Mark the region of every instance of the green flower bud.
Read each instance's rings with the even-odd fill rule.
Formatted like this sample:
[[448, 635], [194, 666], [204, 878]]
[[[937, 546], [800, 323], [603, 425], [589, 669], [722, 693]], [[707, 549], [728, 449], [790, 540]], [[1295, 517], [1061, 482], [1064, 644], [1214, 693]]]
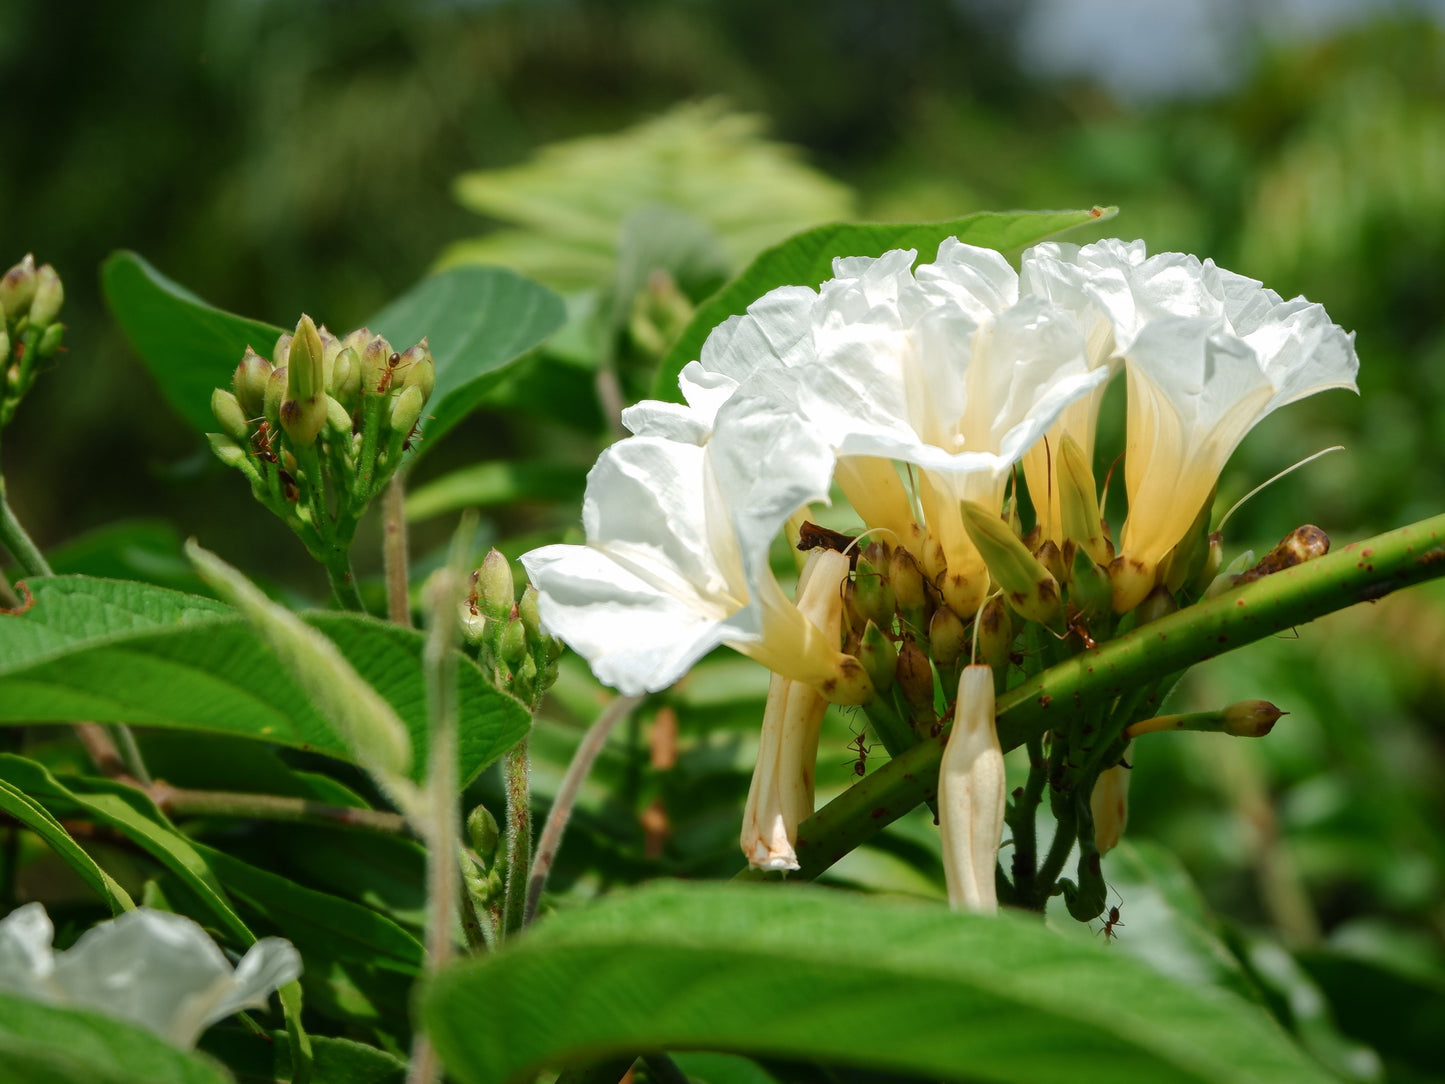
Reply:
[[467, 835], [472, 850], [488, 865], [495, 854], [500, 837], [499, 825], [495, 818], [485, 806], [479, 805], [469, 813], [466, 822]]
[[340, 402], [328, 395], [325, 399], [327, 415], [327, 423], [338, 436], [351, 436], [353, 421], [351, 415]]
[[323, 356], [324, 348], [317, 328], [308, 315], [302, 315], [291, 340], [287, 368], [287, 393], [279, 408], [279, 422], [294, 446], [305, 447], [314, 443], [327, 418]]
[[389, 419], [390, 428], [397, 433], [409, 435], [419, 420], [424, 403], [424, 395], [418, 386], [409, 386], [393, 399]]
[[1059, 462], [1056, 478], [1060, 491], [1060, 506], [1064, 539], [1073, 541], [1101, 565], [1107, 565], [1113, 556], [1104, 534], [1095, 481], [1091, 467], [1081, 445], [1067, 432], [1061, 440]]
[[1172, 595], [1162, 585], [1154, 588], [1138, 606], [1136, 612], [1136, 628], [1169, 615], [1178, 610], [1178, 604]]
[[1072, 608], [1086, 620], [1091, 620], [1110, 612], [1112, 605], [1112, 584], [1106, 571], [1098, 565], [1087, 550], [1070, 539], [1065, 543], [1063, 553], [1069, 565], [1069, 601]]
[[361, 352], [361, 385], [363, 394], [385, 394], [390, 391], [391, 371], [391, 362], [394, 352], [386, 339], [380, 336], [374, 336], [366, 342]]
[[58, 314], [63, 303], [64, 295], [63, 285], [58, 274], [50, 264], [43, 264], [36, 273], [34, 295], [29, 307], [29, 320], [32, 327], [43, 328], [49, 326]]
[[286, 396], [288, 373], [287, 367], [283, 365], [272, 369], [265, 387], [263, 399], [263, 413], [269, 425], [273, 436], [280, 431], [280, 406]]
[[1066, 566], [1059, 547], [1052, 539], [1046, 539], [1032, 550], [1036, 559], [1054, 577], [1057, 582], [1063, 582], [1067, 579]]
[[221, 434], [207, 434], [207, 439], [213, 452], [225, 466], [238, 469], [243, 468], [247, 458], [245, 449], [232, 441], [228, 436]]
[[223, 389], [218, 388], [213, 390], [211, 401], [212, 412], [224, 433], [239, 442], [243, 443], [249, 439], [249, 426], [246, 415], [235, 395]]
[[947, 606], [939, 606], [933, 613], [929, 627], [929, 641], [934, 661], [939, 667], [948, 668], [954, 666], [963, 655], [968, 645], [968, 638], [964, 621]]
[[505, 663], [514, 670], [528, 657], [525, 628], [521, 620], [513, 619], [507, 623], [502, 633], [498, 650], [500, 656]]
[[883, 542], [875, 542], [868, 545], [860, 556], [856, 565], [853, 599], [854, 606], [862, 617], [883, 627], [891, 627], [896, 605], [895, 595], [887, 576], [890, 560], [889, 548]]
[[423, 401], [429, 400], [435, 385], [435, 366], [425, 336], [420, 342], [402, 353], [396, 367], [395, 380], [403, 387], [417, 386], [422, 390]]
[[894, 676], [905, 703], [915, 720], [932, 717], [934, 703], [933, 671], [927, 656], [912, 639], [905, 639], [899, 649]]
[[52, 323], [43, 331], [35, 348], [37, 357], [44, 359], [52, 356], [59, 350], [65, 330], [65, 325], [58, 323]]
[[538, 593], [530, 584], [524, 588], [518, 604], [518, 615], [524, 628], [528, 645], [531, 650], [537, 651], [543, 648], [546, 640], [546, 634], [543, 629], [539, 610]]
[[0, 304], [11, 319], [18, 320], [21, 315], [28, 313], [32, 301], [36, 292], [36, 271], [33, 255], [27, 254], [20, 262], [10, 268], [0, 279]]
[[1252, 550], [1245, 550], [1232, 561], [1211, 581], [1204, 594], [1204, 599], [1211, 599], [1231, 589], [1242, 574], [1254, 565], [1254, 554]]
[[339, 351], [333, 362], [329, 373], [327, 386], [329, 394], [339, 402], [349, 411], [354, 409], [358, 401], [361, 385], [361, 364], [359, 355], [356, 350], [350, 347], [345, 347]]
[[494, 547], [487, 554], [482, 566], [477, 572], [477, 600], [479, 608], [485, 616], [494, 620], [501, 620], [510, 616], [516, 595], [512, 570], [506, 557]]
[[1001, 595], [994, 595], [984, 605], [977, 620], [978, 657], [1000, 674], [1009, 663], [1013, 637], [1012, 622]]
[[941, 543], [936, 537], [929, 535], [923, 541], [920, 563], [922, 571], [929, 581], [936, 585], [943, 582], [947, 569], [946, 557]]
[[532, 701], [538, 692], [540, 676], [539, 669], [534, 658], [526, 655], [514, 673], [512, 690], [514, 695], [526, 702]]
[[292, 334], [283, 332], [278, 338], [273, 348], [272, 357], [274, 365], [278, 367], [289, 365], [289, 360], [292, 341]]
[[961, 506], [965, 528], [981, 555], [992, 577], [1003, 590], [1006, 601], [1026, 619], [1048, 624], [1056, 618], [1060, 609], [1060, 595], [1057, 580], [1034, 556], [999, 517], [976, 503], [964, 501]]
[[272, 364], [258, 355], [248, 346], [233, 375], [232, 388], [247, 418], [252, 419], [259, 418], [264, 414], [267, 383], [273, 370]]
[[1152, 717], [1133, 724], [1126, 730], [1126, 736], [1132, 739], [1142, 734], [1179, 731], [1214, 732], [1240, 737], [1263, 737], [1269, 733], [1279, 718], [1286, 714], [1268, 700], [1254, 699], [1235, 703], [1219, 711], [1176, 714]]
[[857, 656], [872, 683], [877, 694], [885, 695], [893, 684], [898, 656], [897, 648], [875, 623], [870, 620], [865, 627]]
[[913, 556], [907, 549], [900, 546], [893, 549], [889, 559], [888, 580], [893, 591], [898, 609], [906, 627], [916, 633], [922, 633], [925, 628], [927, 601], [922, 572]]
[[6, 361], [10, 358], [11, 352], [11, 339], [4, 325], [3, 317], [0, 317], [0, 366], [3, 366]]

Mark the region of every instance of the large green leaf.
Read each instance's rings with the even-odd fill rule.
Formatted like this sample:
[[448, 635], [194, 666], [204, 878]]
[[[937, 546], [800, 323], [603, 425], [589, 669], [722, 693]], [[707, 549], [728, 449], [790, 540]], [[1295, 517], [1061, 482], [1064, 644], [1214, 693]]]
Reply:
[[268, 358], [282, 329], [213, 307], [161, 273], [135, 252], [117, 251], [104, 261], [101, 273], [102, 288], [112, 312], [139, 357], [149, 369], [167, 400], [200, 433], [217, 428], [209, 406], [213, 389], [227, 384], [247, 345]]
[[748, 305], [772, 289], [787, 285], [818, 286], [833, 276], [832, 260], [841, 256], [879, 256], [892, 249], [917, 249], [920, 260], [931, 260], [940, 242], [951, 236], [970, 244], [1011, 253], [1075, 227], [1106, 220], [1116, 214], [1116, 208], [1095, 208], [1088, 210], [1045, 212], [979, 212], [954, 219], [925, 223], [854, 224], [836, 223], [808, 229], [762, 252], [738, 275], [697, 308], [691, 320], [663, 358], [653, 392], [659, 399], [678, 400], [677, 377], [686, 364], [696, 359], [709, 332], [728, 317], [745, 313]]
[[367, 325], [401, 349], [427, 336], [436, 367], [436, 385], [424, 416], [419, 452], [426, 449], [477, 406], [505, 371], [507, 364], [538, 345], [562, 325], [566, 315], [564, 301], [550, 290], [511, 271], [495, 267], [464, 266], [427, 277], [372, 318]]
[[[0, 723], [66, 723], [78, 719], [208, 731], [270, 741], [352, 760], [347, 744], [311, 704], [244, 620], [217, 601], [136, 583], [77, 577], [56, 577], [32, 582], [35, 604], [21, 617], [0, 617]], [[306, 620], [333, 640], [349, 663], [375, 686], [407, 725], [413, 745], [415, 778], [424, 778], [427, 720], [420, 658], [424, 636], [419, 632], [353, 614], [315, 613]], [[461, 780], [469, 780], [525, 734], [530, 718], [519, 702], [487, 685], [478, 667], [464, 663], [459, 669], [461, 728], [458, 763]]]
[[80, 847], [60, 823], [41, 805], [10, 783], [0, 780], [0, 810], [12, 817], [39, 835], [63, 861], [73, 869], [85, 883], [104, 899], [114, 915], [133, 908], [134, 904], [127, 892]]
[[[428, 276], [366, 323], [401, 349], [427, 335], [436, 365], [436, 385], [422, 428], [432, 443], [475, 407], [506, 365], [547, 338], [565, 319], [565, 305], [549, 290], [508, 270], [491, 267], [464, 267]], [[268, 357], [282, 329], [216, 309], [169, 279], [134, 252], [114, 252], [102, 267], [102, 286], [115, 318], [171, 403], [200, 433], [216, 429], [209, 405], [213, 389], [227, 384], [247, 345]]]
[[1070, 942], [1025, 917], [1007, 913], [994, 918], [953, 914], [941, 906], [858, 896], [802, 886], [660, 884], [612, 896], [590, 907], [552, 917], [504, 950], [448, 969], [438, 976], [423, 1009], [432, 1036], [453, 1076], [482, 1084], [525, 1078], [543, 1067], [572, 1065], [642, 1050], [674, 1047], [812, 1059], [953, 1080], [1151, 1082], [1158, 1081], [1295, 1082], [1328, 1080], [1262, 1009], [1220, 990], [1183, 987], [1101, 946]]
[[141, 1028], [90, 1012], [40, 1004], [0, 992], [0, 1084], [225, 1084], [231, 1077], [208, 1059], [185, 1052]]

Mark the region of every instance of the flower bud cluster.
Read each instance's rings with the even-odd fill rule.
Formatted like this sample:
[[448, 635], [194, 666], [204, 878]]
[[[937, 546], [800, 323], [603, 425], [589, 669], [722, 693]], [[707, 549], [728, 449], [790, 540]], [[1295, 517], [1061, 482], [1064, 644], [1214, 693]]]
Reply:
[[509, 692], [534, 707], [556, 679], [563, 643], [542, 629], [536, 589], [529, 584], [517, 599], [512, 568], [504, 555], [494, 548], [489, 551], [481, 567], [472, 573], [470, 590], [460, 607], [459, 619], [463, 637], [494, 685]]
[[32, 387], [43, 363], [61, 349], [65, 326], [56, 320], [63, 303], [64, 289], [58, 273], [49, 263], [37, 267], [32, 255], [28, 254], [0, 277], [0, 428], [10, 422], [20, 402]]
[[416, 439], [416, 431], [435, 384], [435, 365], [425, 339], [400, 353], [383, 337], [361, 328], [338, 338], [303, 314], [293, 333], [280, 335], [268, 359], [248, 347], [232, 377], [231, 387], [215, 389], [210, 406], [221, 431], [208, 437], [219, 459], [246, 474], [257, 499], [290, 524], [312, 551], [347, 546], [362, 513], [401, 464]]

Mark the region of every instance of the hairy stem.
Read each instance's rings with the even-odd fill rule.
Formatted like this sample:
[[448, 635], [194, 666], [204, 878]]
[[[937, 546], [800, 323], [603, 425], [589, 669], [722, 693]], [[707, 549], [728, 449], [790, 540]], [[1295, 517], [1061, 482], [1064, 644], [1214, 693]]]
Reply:
[[403, 471], [399, 469], [392, 477], [384, 492], [382, 513], [383, 519], [383, 555], [387, 596], [388, 616], [391, 621], [405, 627], [411, 627], [411, 612], [409, 596], [409, 574], [408, 543], [404, 508], [405, 494]]
[[0, 543], [14, 558], [26, 575], [37, 577], [47, 577], [53, 575], [53, 571], [39, 549], [16, 517], [6, 498], [6, 492], [3, 476], [0, 476]]
[[222, 791], [191, 790], [173, 787], [162, 781], [143, 788], [161, 810], [172, 816], [214, 816], [356, 828], [389, 835], [411, 836], [412, 832], [402, 815], [385, 811], [332, 805], [295, 797]]
[[643, 698], [630, 696], [619, 696], [612, 700], [588, 729], [572, 758], [539, 837], [534, 863], [528, 880], [522, 925], [528, 925], [535, 916], [540, 899], [582, 785], [615, 726], [630, 714]]
[[[1061, 662], [1006, 693], [997, 703], [1000, 742], [1006, 751], [1067, 721], [1068, 714], [1103, 704], [1200, 662], [1357, 603], [1374, 601], [1404, 587], [1445, 576], [1445, 518], [1444, 514], [1350, 545], [1328, 555], [1276, 573], [1153, 622]], [[937, 738], [926, 739], [847, 790], [800, 825], [797, 853], [801, 868], [793, 877], [812, 879], [925, 799], [934, 797], [943, 743]], [[754, 879], [754, 873], [744, 871], [739, 878]]]
[[504, 761], [504, 774], [507, 800], [506, 817], [506, 882], [502, 921], [503, 936], [507, 936], [522, 929], [532, 853], [532, 825], [530, 807], [530, 770], [529, 739], [523, 738], [507, 752]]

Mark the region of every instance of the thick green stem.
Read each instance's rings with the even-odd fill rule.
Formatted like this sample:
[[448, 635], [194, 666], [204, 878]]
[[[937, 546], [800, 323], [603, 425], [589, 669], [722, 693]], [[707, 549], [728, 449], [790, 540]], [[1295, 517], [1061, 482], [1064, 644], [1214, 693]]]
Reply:
[[322, 553], [322, 563], [325, 568], [336, 600], [343, 609], [358, 612], [366, 612], [350, 566], [348, 548], [331, 548]]
[[1025, 786], [1009, 811], [1009, 822], [1012, 829], [1014, 847], [1011, 867], [1015, 889], [1019, 898], [1027, 898], [1033, 887], [1037, 862], [1037, 812], [1047, 780], [1047, 761], [1043, 752], [1041, 738], [1032, 738], [1027, 743], [1029, 758], [1029, 772]]
[[[998, 702], [999, 736], [1005, 751], [1066, 722], [1068, 713], [1090, 709], [1212, 657], [1358, 603], [1374, 601], [1399, 589], [1445, 576], [1445, 518], [1445, 514], [1347, 546], [1327, 556], [1279, 572], [1163, 618], [1064, 661], [1008, 692]], [[844, 792], [800, 826], [796, 850], [801, 869], [792, 877], [811, 879], [935, 793], [942, 743], [935, 737], [923, 741]]]

